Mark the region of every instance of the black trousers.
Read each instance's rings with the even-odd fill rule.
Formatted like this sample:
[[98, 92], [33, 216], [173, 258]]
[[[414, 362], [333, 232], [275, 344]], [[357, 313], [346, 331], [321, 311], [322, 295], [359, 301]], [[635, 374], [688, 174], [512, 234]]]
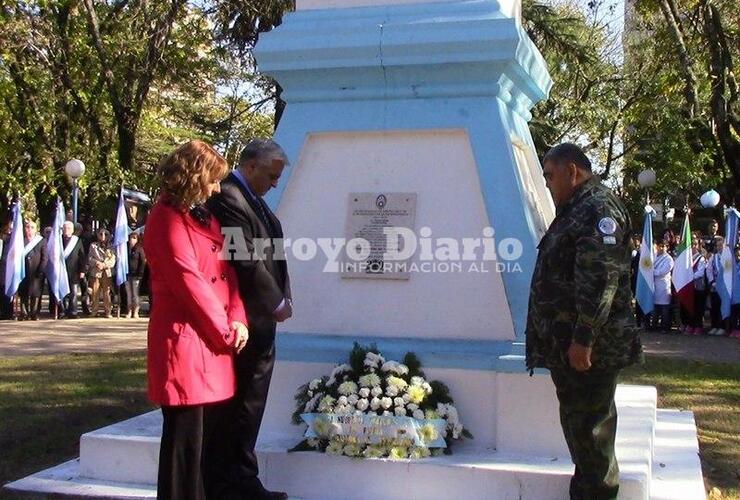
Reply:
[[230, 460], [228, 443], [230, 426], [230, 401], [190, 406], [162, 406], [163, 426], [160, 450], [157, 491], [157, 500], [193, 500], [218, 499], [222, 488], [229, 482], [228, 467]]
[[710, 297], [710, 308], [711, 324], [711, 328], [725, 328], [726, 325], [724, 323], [721, 312], [721, 300], [719, 294], [716, 292], [711, 292]]
[[245, 348], [236, 358], [237, 393], [233, 399], [233, 409], [235, 416], [236, 428], [233, 440], [236, 446], [235, 457], [232, 469], [233, 480], [244, 492], [256, 487], [257, 476], [259, 471], [255, 447], [264, 412], [275, 359], [274, 326], [271, 335], [265, 335], [252, 332]]
[[560, 405], [560, 418], [563, 431], [575, 469], [570, 485], [570, 500], [611, 500], [616, 499], [619, 487], [619, 470], [615, 455], [615, 443], [617, 424], [617, 416], [614, 398], [617, 383], [618, 371], [608, 372], [578, 372], [569, 368], [550, 370]]
[[707, 294], [706, 290], [695, 290], [694, 295], [694, 314], [692, 317], [692, 321], [689, 325], [697, 328], [703, 328], [704, 324], [704, 318], [706, 310]]

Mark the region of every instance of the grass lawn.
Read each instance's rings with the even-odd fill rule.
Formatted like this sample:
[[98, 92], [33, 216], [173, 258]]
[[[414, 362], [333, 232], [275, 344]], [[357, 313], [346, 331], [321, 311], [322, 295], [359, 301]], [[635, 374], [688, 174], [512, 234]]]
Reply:
[[[149, 410], [151, 406], [145, 397], [145, 354], [140, 351], [109, 354], [74, 354], [0, 358], [0, 485], [77, 456], [80, 434]], [[644, 366], [634, 367], [624, 372], [622, 382], [657, 385], [659, 393], [659, 406], [694, 410], [698, 425], [703, 467], [708, 486], [720, 488], [723, 498], [740, 498], [740, 365], [715, 364], [651, 357]], [[0, 491], [0, 498], [9, 498], [8, 494]]]
[[656, 386], [658, 391], [658, 407], [685, 409], [694, 411], [699, 434], [701, 461], [707, 487], [720, 489], [721, 497], [715, 489], [711, 498], [731, 498], [740, 499], [740, 364], [709, 363], [667, 358], [649, 357], [644, 365], [630, 368], [623, 373], [621, 382]]
[[[109, 354], [74, 354], [0, 358], [0, 485], [76, 457], [79, 452], [79, 438], [81, 434], [151, 409], [145, 394], [145, 380], [146, 374], [144, 353], [140, 351]], [[10, 498], [10, 494], [0, 490], [0, 498]]]

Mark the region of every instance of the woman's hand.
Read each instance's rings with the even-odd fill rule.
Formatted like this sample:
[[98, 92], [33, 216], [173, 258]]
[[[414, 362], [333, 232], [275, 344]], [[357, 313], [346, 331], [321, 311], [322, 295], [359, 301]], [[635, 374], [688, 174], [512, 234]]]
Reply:
[[243, 348], [245, 347], [249, 336], [248, 329], [244, 324], [238, 321], [233, 321], [230, 326], [230, 330], [233, 332], [236, 337], [234, 347], [237, 353], [240, 353]]

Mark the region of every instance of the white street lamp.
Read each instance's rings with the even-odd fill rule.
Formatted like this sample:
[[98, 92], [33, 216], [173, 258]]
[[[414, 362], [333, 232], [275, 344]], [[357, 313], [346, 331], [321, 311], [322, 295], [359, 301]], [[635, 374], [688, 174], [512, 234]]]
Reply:
[[701, 203], [704, 208], [713, 208], [717, 206], [720, 201], [720, 197], [719, 193], [712, 189], [703, 194], [700, 199]]
[[73, 222], [77, 224], [78, 216], [78, 179], [85, 173], [85, 165], [81, 160], [75, 159], [71, 159], [66, 164], [64, 168], [65, 172], [73, 181]]

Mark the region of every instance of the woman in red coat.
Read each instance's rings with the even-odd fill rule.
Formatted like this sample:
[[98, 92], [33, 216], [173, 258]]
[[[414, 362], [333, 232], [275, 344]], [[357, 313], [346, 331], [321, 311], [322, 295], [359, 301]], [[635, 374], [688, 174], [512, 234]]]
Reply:
[[226, 162], [209, 144], [195, 140], [178, 147], [159, 167], [161, 195], [148, 216], [144, 246], [150, 268], [151, 292], [154, 298], [148, 329], [148, 393], [151, 400], [162, 406], [163, 426], [159, 463], [158, 499], [199, 500], [213, 496], [220, 475], [227, 467], [225, 432], [230, 419], [227, 402], [235, 393], [233, 355], [244, 347], [247, 341], [246, 314], [239, 293], [235, 273], [225, 260], [218, 258], [224, 241], [219, 223], [202, 205], [211, 194], [219, 190], [219, 182], [229, 170]]

